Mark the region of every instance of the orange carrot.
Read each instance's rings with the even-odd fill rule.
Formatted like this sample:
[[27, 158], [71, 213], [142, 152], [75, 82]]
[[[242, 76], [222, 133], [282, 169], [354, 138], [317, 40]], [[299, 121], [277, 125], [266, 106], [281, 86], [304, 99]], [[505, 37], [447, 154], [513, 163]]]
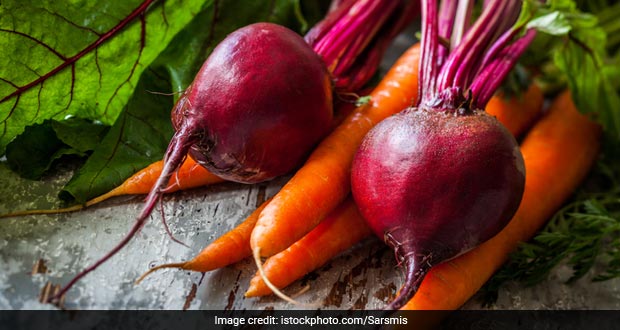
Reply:
[[[172, 176], [169, 184], [165, 191], [172, 192], [194, 188], [216, 183], [225, 182], [221, 178], [211, 173], [202, 166], [195, 162], [191, 157], [187, 157], [177, 172]], [[163, 166], [163, 161], [157, 161], [129, 178], [120, 186], [105, 195], [113, 194], [105, 198], [114, 196], [132, 194], [147, 194], [160, 174]]]
[[251, 232], [254, 227], [260, 213], [271, 200], [271, 198], [264, 202], [241, 223], [232, 230], [223, 235], [211, 243], [205, 248], [195, 257], [189, 261], [176, 263], [163, 264], [152, 268], [141, 276], [136, 282], [138, 283], [151, 273], [160, 269], [169, 268], [177, 268], [201, 272], [206, 272], [227, 266], [242, 260], [251, 255], [251, 251], [249, 243], [249, 237]]
[[269, 256], [284, 250], [315, 227], [330, 212], [346, 198], [350, 189], [350, 166], [354, 155], [361, 141], [370, 128], [386, 117], [412, 105], [417, 93], [417, 68], [419, 60], [419, 47], [415, 45], [405, 52], [370, 95], [371, 99], [370, 103], [358, 108], [350, 115], [317, 147], [303, 166], [280, 191], [260, 215], [250, 241], [253, 251], [259, 251], [262, 256]]
[[[372, 233], [365, 222], [352, 199], [348, 198], [333, 211], [318, 226], [305, 236], [285, 250], [269, 258], [263, 266], [266, 275], [276, 287], [283, 288], [301, 277], [323, 265], [334, 256], [342, 252]], [[250, 286], [245, 294], [246, 298], [266, 295], [273, 293], [258, 274], [250, 281]]]
[[510, 253], [515, 250], [520, 242], [530, 239], [564, 202], [583, 179], [595, 161], [600, 145], [600, 127], [583, 115], [578, 113], [568, 92], [564, 92], [552, 104], [549, 113], [536, 124], [526, 136], [521, 146], [526, 168], [526, 180], [524, 196], [517, 212], [509, 224], [495, 237], [467, 253], [452, 260], [436, 266], [427, 274], [416, 295], [402, 308], [407, 309], [430, 309], [451, 310], [459, 308], [478, 290], [507, 259]]
[[[53, 214], [73, 212], [102, 202], [112, 197], [136, 194], [147, 194], [161, 173], [164, 162], [160, 160], [139, 171], [126, 180], [119, 186], [108, 192], [100, 196], [94, 198], [82, 204], [72, 206], [64, 208], [44, 210], [33, 210], [19, 211], [1, 215], [0, 218], [39, 214]], [[168, 186], [165, 191], [172, 192], [223, 182], [224, 180], [211, 173], [194, 161], [191, 157], [187, 157], [175, 175], [173, 175]]]
[[[370, 235], [370, 231], [368, 227], [351, 200], [346, 200], [313, 230], [301, 239], [285, 250], [269, 258], [263, 266], [268, 279], [278, 288], [283, 288], [308, 273], [316, 269], [333, 257]], [[539, 87], [530, 87], [523, 98], [515, 99], [507, 99], [500, 95], [494, 95], [486, 110], [495, 114], [502, 123], [515, 135], [525, 131], [534, 119], [541, 113], [543, 102]], [[251, 281], [245, 297], [253, 297], [271, 294], [272, 292], [265, 284], [262, 278], [257, 273]], [[540, 95], [540, 99], [535, 101], [531, 99]]]
[[540, 114], [543, 106], [544, 98], [542, 90], [533, 82], [522, 95], [508, 98], [504, 95], [500, 93], [491, 98], [485, 109], [487, 113], [494, 116], [507, 127], [510, 132], [517, 137], [521, 136], [534, 122]]

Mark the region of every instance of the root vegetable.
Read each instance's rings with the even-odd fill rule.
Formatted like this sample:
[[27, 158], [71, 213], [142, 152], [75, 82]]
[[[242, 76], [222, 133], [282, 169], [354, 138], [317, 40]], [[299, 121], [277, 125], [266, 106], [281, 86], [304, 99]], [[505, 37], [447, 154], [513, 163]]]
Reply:
[[439, 37], [450, 39], [449, 32], [456, 29], [440, 28], [438, 22], [451, 25], [453, 12], [443, 11], [439, 19], [436, 1], [422, 1], [422, 51], [419, 77], [420, 99], [417, 105], [383, 121], [367, 134], [353, 160], [351, 176], [352, 192], [361, 213], [375, 234], [393, 248], [400, 264], [405, 266], [405, 283], [396, 298], [386, 308], [399, 309], [414, 295], [423, 279], [431, 267], [462, 254], [494, 236], [507, 224], [519, 206], [524, 188], [525, 176], [523, 159], [515, 139], [501, 123], [483, 110], [492, 94], [534, 36], [531, 32], [511, 43], [514, 31], [508, 28], [517, 18], [520, 6], [520, 1], [487, 1], [480, 17], [451, 52], [440, 52]]

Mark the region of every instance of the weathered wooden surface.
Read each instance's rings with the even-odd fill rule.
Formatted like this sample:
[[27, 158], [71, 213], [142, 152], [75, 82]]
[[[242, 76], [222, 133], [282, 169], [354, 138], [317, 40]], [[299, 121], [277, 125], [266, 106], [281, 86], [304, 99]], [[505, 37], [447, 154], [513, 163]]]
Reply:
[[[119, 254], [83, 280], [66, 297], [66, 307], [97, 309], [126, 308], [179, 309], [184, 308], [222, 309], [291, 308], [275, 297], [245, 299], [243, 293], [256, 268], [249, 259], [224, 269], [208, 273], [201, 279], [201, 275], [177, 270], [166, 270], [155, 273], [139, 285], [132, 284], [136, 278], [150, 266], [166, 262], [186, 260], [214, 239], [241, 222], [262, 200], [276, 193], [285, 178], [267, 184], [250, 186], [228, 183], [170, 195], [165, 198], [164, 213], [174, 235], [190, 247], [185, 247], [172, 241], [165, 233], [159, 212], [155, 212], [142, 232]], [[123, 237], [141, 208], [140, 197], [115, 199], [84, 211], [67, 214], [34, 216], [5, 220], [0, 223], [0, 277], [3, 291], [0, 301], [1, 308], [39, 308], [38, 297], [46, 283], [66, 283], [71, 276], [110, 249]], [[399, 277], [392, 262], [390, 253], [377, 239], [369, 239], [287, 289], [290, 295], [310, 284], [310, 292], [297, 298], [302, 302], [319, 303], [328, 308], [379, 308], [394, 294]], [[42, 192], [52, 191], [62, 180], [55, 178], [40, 184], [19, 180], [2, 184], [2, 198], [0, 212], [34, 206], [23, 202]], [[44, 200], [38, 200], [40, 206], [50, 205]], [[11, 176], [3, 166], [3, 177]]]
[[[228, 183], [170, 195], [165, 198], [164, 208], [166, 218], [175, 237], [186, 243], [188, 248], [171, 241], [164, 231], [159, 213], [155, 213], [142, 232], [119, 254], [83, 280], [68, 294], [65, 305], [69, 308], [92, 309], [285, 309], [297, 308], [273, 297], [245, 299], [243, 294], [256, 268], [249, 259], [227, 268], [208, 273], [201, 279], [201, 274], [175, 270], [166, 270], [155, 273], [139, 285], [132, 284], [138, 276], [152, 265], [188, 259], [211, 241], [244, 219], [263, 198], [273, 195], [285, 181], [284, 177], [268, 184], [250, 186]], [[82, 212], [52, 216], [33, 216], [0, 221], [0, 309], [38, 309], [51, 307], [37, 301], [46, 283], [66, 283], [70, 277], [110, 249], [123, 237], [141, 208], [141, 199], [137, 197], [115, 199]], [[310, 291], [296, 298], [302, 302], [317, 303], [328, 309], [378, 309], [391, 299], [402, 282], [402, 273], [396, 268], [392, 253], [375, 238], [366, 240], [291, 286], [284, 291], [292, 295], [308, 285]], [[526, 289], [514, 284], [501, 292], [497, 308], [535, 309], [540, 308], [620, 308], [618, 281], [594, 284], [584, 279], [569, 287], [560, 283], [567, 270], [559, 269], [551, 280], [535, 288]], [[55, 199], [49, 193], [62, 182], [63, 176], [57, 176], [40, 183], [17, 179], [0, 163], [0, 212], [36, 206], [25, 202], [35, 196], [44, 196], [33, 204], [48, 206]], [[471, 302], [464, 308], [480, 308], [476, 302]]]

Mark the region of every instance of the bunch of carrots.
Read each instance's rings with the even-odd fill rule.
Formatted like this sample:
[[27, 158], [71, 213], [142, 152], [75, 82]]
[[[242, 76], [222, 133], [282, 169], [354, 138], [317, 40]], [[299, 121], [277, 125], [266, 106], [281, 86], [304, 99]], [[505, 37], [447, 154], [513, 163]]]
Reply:
[[[418, 87], [419, 45], [413, 45], [397, 61], [370, 94], [370, 102], [345, 112], [350, 112], [314, 150], [305, 162], [275, 196], [267, 200], [235, 228], [215, 240], [189, 261], [156, 266], [139, 278], [138, 282], [156, 270], [170, 268], [207, 272], [227, 266], [253, 256], [261, 265], [245, 294], [248, 298], [275, 293], [288, 300], [279, 290], [294, 282], [370, 235], [371, 231], [360, 214], [350, 195], [351, 164], [356, 151], [367, 132], [382, 120], [415, 103]], [[506, 97], [501, 94], [494, 95], [485, 110], [498, 118], [515, 137], [519, 138], [526, 169], [525, 193], [519, 209], [510, 222], [497, 236], [467, 253], [434, 267], [425, 278], [417, 293], [403, 309], [456, 309], [467, 301], [507, 259], [520, 242], [528, 240], [563, 203], [580, 183], [594, 163], [599, 149], [601, 128], [576, 110], [568, 91], [558, 95], [543, 114], [544, 95], [533, 82], [521, 97]], [[142, 170], [113, 190], [82, 205], [59, 210], [28, 211], [4, 216], [39, 213], [52, 213], [76, 211], [115, 196], [127, 194], [147, 194], [163, 170], [161, 160]], [[223, 182], [188, 157], [170, 181], [166, 193]]]

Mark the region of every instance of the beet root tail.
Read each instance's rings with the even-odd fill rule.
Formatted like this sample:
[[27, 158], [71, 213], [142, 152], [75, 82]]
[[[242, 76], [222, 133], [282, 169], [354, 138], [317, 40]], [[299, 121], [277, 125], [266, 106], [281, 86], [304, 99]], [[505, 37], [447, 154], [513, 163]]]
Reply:
[[104, 263], [116, 254], [129, 243], [129, 242], [139, 231], [144, 225], [148, 219], [169, 182], [170, 178], [183, 162], [187, 154], [190, 147], [194, 142], [195, 137], [192, 127], [187, 126], [177, 131], [171, 140], [164, 157], [164, 165], [161, 174], [156, 183], [147, 196], [142, 210], [131, 229], [121, 241], [111, 250], [93, 264], [79, 273], [55, 295], [50, 297], [48, 302], [53, 303], [59, 301], [74, 284]]
[[385, 310], [397, 310], [404, 306], [416, 293], [429, 268], [425, 262], [420, 262], [412, 255], [408, 255], [403, 261], [405, 264], [405, 283], [398, 293], [397, 297], [387, 306], [386, 305]]

